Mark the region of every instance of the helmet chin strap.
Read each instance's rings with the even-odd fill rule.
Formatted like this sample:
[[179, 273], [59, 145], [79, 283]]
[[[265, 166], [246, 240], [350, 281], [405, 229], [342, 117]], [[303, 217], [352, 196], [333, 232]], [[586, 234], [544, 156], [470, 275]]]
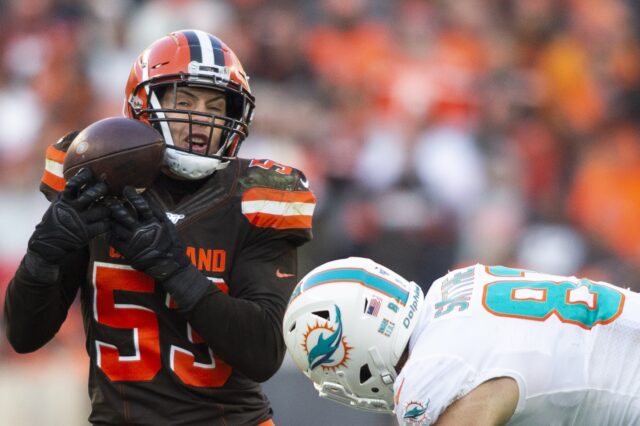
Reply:
[[396, 374], [393, 369], [389, 369], [387, 365], [384, 361], [377, 347], [371, 347], [369, 350], [369, 354], [376, 368], [378, 369], [381, 379], [385, 385], [392, 385], [396, 378]]

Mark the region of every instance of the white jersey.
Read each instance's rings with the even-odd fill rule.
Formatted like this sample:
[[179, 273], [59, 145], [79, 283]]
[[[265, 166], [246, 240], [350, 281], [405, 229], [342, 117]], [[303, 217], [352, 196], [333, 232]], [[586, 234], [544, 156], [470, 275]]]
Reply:
[[453, 271], [434, 282], [427, 294], [425, 308], [409, 344], [410, 356], [394, 384], [396, 414], [400, 425], [431, 425], [447, 407], [485, 381], [498, 377], [511, 377], [518, 383], [519, 395], [517, 407], [508, 425], [640, 425], [640, 294], [605, 283], [570, 277], [564, 277], [502, 267], [478, 265]]

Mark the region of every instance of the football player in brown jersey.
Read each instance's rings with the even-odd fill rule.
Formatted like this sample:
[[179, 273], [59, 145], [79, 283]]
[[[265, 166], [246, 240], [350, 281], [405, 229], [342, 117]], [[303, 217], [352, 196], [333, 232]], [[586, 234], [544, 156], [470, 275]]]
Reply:
[[125, 115], [152, 125], [162, 133], [167, 145], [162, 174], [142, 193], [128, 186], [119, 202], [104, 203], [106, 188], [85, 171], [65, 182], [59, 171], [73, 134], [48, 148], [41, 189], [53, 202], [30, 239], [27, 252], [6, 292], [5, 319], [7, 337], [17, 352], [33, 352], [51, 340], [66, 317], [70, 305], [79, 291], [90, 361], [89, 388], [92, 410], [88, 421], [96, 425], [137, 424], [160, 425], [273, 425], [270, 404], [258, 385], [277, 372], [285, 353], [281, 325], [285, 307], [297, 279], [297, 248], [311, 239], [311, 224], [315, 199], [302, 172], [269, 160], [238, 159], [238, 149], [247, 135], [255, 106], [244, 69], [233, 52], [216, 36], [197, 30], [180, 30], [158, 40], [142, 52], [133, 65], [125, 92]]

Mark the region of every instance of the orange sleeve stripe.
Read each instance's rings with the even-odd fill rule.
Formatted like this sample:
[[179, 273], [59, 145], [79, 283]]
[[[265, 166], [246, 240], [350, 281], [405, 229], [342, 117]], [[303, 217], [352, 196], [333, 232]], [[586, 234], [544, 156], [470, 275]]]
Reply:
[[58, 149], [52, 145], [50, 145], [47, 149], [46, 154], [46, 158], [59, 163], [63, 164], [66, 153], [66, 152], [62, 151]]
[[397, 392], [394, 396], [394, 404], [397, 405], [399, 404], [400, 393], [402, 392], [403, 387], [405, 380], [405, 378], [404, 377], [399, 387]]
[[43, 173], [41, 180], [44, 184], [48, 186], [54, 190], [59, 192], [63, 191], [65, 186], [65, 182], [64, 178], [55, 175], [48, 171], [46, 169]]
[[268, 227], [278, 229], [296, 229], [311, 228], [312, 224], [312, 215], [291, 215], [287, 216], [270, 214], [261, 212], [256, 213], [245, 213], [245, 215], [250, 222], [255, 226], [263, 228]]
[[314, 194], [310, 191], [290, 191], [278, 190], [270, 188], [251, 188], [244, 193], [242, 197], [242, 201], [257, 201], [261, 200], [274, 201], [290, 202], [315, 203], [316, 201]]

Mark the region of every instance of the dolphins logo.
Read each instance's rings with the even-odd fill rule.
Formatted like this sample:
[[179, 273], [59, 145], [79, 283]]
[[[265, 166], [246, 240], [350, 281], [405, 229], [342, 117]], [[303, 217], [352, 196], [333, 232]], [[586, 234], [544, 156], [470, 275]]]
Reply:
[[305, 350], [308, 346], [307, 343], [312, 334], [319, 334], [317, 341], [313, 347], [307, 351], [308, 363], [311, 370], [319, 366], [326, 369], [334, 369], [341, 365], [346, 365], [351, 347], [347, 345], [345, 337], [343, 337], [343, 329], [340, 309], [334, 304], [336, 313], [335, 318], [335, 327], [328, 324], [322, 324], [316, 323], [314, 327], [309, 326], [305, 338]]
[[430, 417], [427, 413], [427, 409], [429, 405], [430, 399], [424, 405], [420, 402], [412, 401], [406, 404], [403, 417], [407, 422], [409, 424], [414, 424], [418, 425], [425, 424], [432, 419]]

